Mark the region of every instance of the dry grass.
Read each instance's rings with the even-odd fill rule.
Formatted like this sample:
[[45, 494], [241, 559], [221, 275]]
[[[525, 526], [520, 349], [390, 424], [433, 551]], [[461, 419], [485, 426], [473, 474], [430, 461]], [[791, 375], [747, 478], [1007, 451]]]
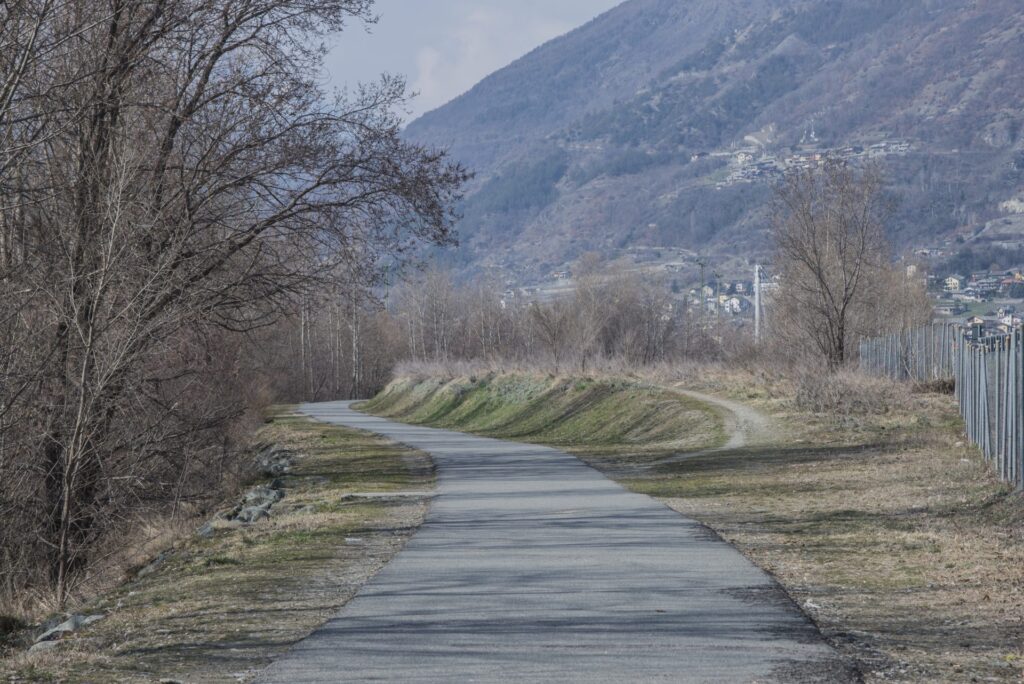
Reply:
[[13, 681], [122, 682], [155, 682], [165, 677], [190, 682], [244, 682], [290, 645], [324, 622], [405, 543], [426, 512], [424, 499], [408, 498], [365, 501], [346, 496], [352, 492], [382, 492], [428, 488], [432, 479], [430, 462], [425, 455], [364, 433], [283, 416], [264, 429], [260, 437], [304, 454], [285, 481], [287, 496], [275, 506], [272, 518], [247, 527], [219, 521], [210, 540], [191, 536], [171, 546], [166, 560], [155, 572], [126, 584], [80, 612], [107, 612], [107, 618], [61, 643], [59, 650], [40, 653], [17, 652], [0, 664], [0, 680], [6, 675]]
[[873, 377], [850, 371], [843, 371], [835, 374], [826, 374], [806, 372], [798, 375], [795, 382], [794, 404], [797, 409], [807, 413], [837, 417], [857, 417], [865, 415], [886, 415], [906, 405], [910, 396], [909, 385], [896, 383], [886, 379]]

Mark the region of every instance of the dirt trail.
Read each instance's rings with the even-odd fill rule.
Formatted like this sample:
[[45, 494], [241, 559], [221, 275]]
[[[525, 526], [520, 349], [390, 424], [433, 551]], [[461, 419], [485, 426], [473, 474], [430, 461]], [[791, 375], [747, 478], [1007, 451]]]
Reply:
[[711, 449], [676, 454], [650, 463], [649, 467], [673, 463], [721, 451], [731, 450], [769, 441], [775, 434], [771, 419], [759, 411], [742, 403], [695, 391], [678, 389], [679, 393], [715, 407], [723, 418], [725, 432], [730, 436], [724, 445]]

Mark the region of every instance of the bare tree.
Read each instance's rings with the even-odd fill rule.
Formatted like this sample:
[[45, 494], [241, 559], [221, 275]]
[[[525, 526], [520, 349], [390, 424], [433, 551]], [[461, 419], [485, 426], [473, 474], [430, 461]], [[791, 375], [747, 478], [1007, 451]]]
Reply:
[[533, 302], [529, 307], [530, 319], [536, 332], [536, 337], [542, 345], [545, 355], [554, 365], [555, 372], [559, 371], [563, 359], [566, 355], [575, 352], [567, 345], [573, 326], [573, 311], [571, 303], [567, 301], [556, 301], [545, 304]]
[[[384, 256], [400, 260], [415, 244], [450, 242], [454, 203], [466, 174], [441, 153], [403, 141], [397, 114], [405, 99], [404, 82], [390, 77], [346, 95], [329, 96], [318, 84], [322, 36], [355, 21], [371, 21], [370, 0], [18, 0], [2, 4], [0, 45], [10, 49], [0, 59], [0, 316], [0, 424], [0, 465], [11, 465], [0, 485], [0, 550], [19, 548], [45, 566], [59, 605], [67, 601], [110, 533], [128, 523], [136, 506], [167, 503], [170, 483], [189, 482], [194, 467], [228, 442], [230, 424], [244, 413], [253, 371], [243, 357], [248, 337], [295, 311], [311, 320], [313, 296], [345, 274], [374, 274]], [[362, 361], [356, 357], [353, 382], [361, 385]]]
[[777, 191], [773, 221], [773, 234], [777, 250], [777, 264], [783, 287], [773, 301], [777, 309], [776, 328], [791, 327], [792, 332], [809, 340], [830, 369], [837, 369], [847, 360], [855, 327], [853, 322], [861, 309], [872, 304], [866, 297], [871, 281], [887, 262], [888, 247], [884, 235], [884, 225], [892, 206], [885, 195], [882, 175], [876, 167], [860, 170], [843, 161], [831, 160], [818, 169], [790, 174]]

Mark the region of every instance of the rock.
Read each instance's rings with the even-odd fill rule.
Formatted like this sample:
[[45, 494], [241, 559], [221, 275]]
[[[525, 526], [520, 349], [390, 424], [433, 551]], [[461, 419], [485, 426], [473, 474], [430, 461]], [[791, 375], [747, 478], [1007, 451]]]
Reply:
[[1015, 141], [1017, 137], [1017, 133], [1018, 123], [1011, 119], [1003, 119], [994, 122], [985, 127], [982, 131], [981, 138], [984, 143], [995, 148], [1005, 148], [1011, 146]]
[[276, 479], [268, 484], [263, 484], [253, 488], [243, 496], [242, 500], [224, 519], [245, 524], [250, 524], [269, 516], [271, 507], [286, 496], [283, 490], [283, 484], [280, 480]]
[[295, 456], [292, 452], [278, 448], [272, 445], [268, 445], [257, 451], [256, 458], [257, 465], [261, 473], [270, 477], [278, 477], [288, 473], [295, 460]]
[[29, 648], [29, 653], [34, 653], [47, 651], [55, 649], [60, 646], [60, 642], [56, 640], [49, 640], [35, 643]]
[[275, 488], [270, 485], [259, 485], [247, 493], [243, 498], [243, 505], [247, 504], [253, 506], [271, 505], [281, 500], [284, 496], [284, 492], [279, 488]]
[[58, 614], [50, 617], [37, 626], [42, 633], [66, 621], [67, 616], [62, 614]]
[[156, 571], [166, 560], [169, 556], [169, 552], [165, 551], [160, 553], [157, 557], [141, 569], [136, 575], [137, 578], [141, 578], [149, 575]]
[[345, 537], [345, 544], [359, 545], [363, 544], [364, 540], [362, 538], [350, 537]]
[[269, 503], [264, 505], [243, 507], [235, 516], [236, 520], [243, 523], [254, 523], [264, 518], [269, 516]]
[[75, 614], [59, 624], [46, 630], [36, 639], [36, 643], [55, 640], [61, 638], [63, 635], [77, 631], [104, 618], [104, 614], [97, 614], [88, 616]]
[[212, 538], [214, 535], [214, 530], [212, 522], [208, 522], [203, 525], [197, 529], [196, 534], [198, 537], [206, 539]]

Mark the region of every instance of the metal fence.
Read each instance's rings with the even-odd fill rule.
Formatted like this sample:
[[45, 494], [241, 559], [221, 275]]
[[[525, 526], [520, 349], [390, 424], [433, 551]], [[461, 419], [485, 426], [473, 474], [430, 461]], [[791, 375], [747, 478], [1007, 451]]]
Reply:
[[862, 341], [860, 345], [860, 364], [862, 369], [874, 375], [885, 376], [895, 380], [909, 380], [924, 382], [950, 380], [954, 378], [955, 361], [954, 357], [955, 343], [962, 331], [959, 326], [951, 324], [935, 324], [910, 331]]
[[1020, 489], [1024, 488], [1024, 334], [1019, 327], [1006, 334], [982, 336], [980, 329], [948, 324], [937, 324], [912, 331], [863, 341], [860, 346], [860, 365], [865, 372], [895, 379], [925, 382], [946, 380], [954, 382], [956, 397], [965, 423], [967, 437], [980, 448], [986, 459], [992, 462], [1000, 477]]

